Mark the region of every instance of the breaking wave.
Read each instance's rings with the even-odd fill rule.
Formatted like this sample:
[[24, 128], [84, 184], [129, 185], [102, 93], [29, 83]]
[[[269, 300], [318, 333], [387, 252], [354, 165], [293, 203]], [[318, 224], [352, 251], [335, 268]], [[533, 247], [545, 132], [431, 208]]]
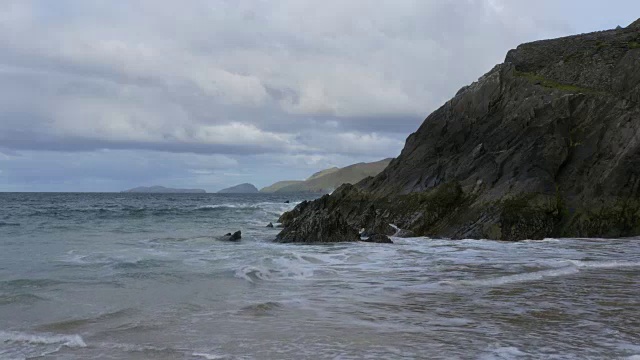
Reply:
[[9, 343], [25, 343], [37, 345], [41, 345], [58, 344], [69, 347], [85, 347], [87, 346], [81, 336], [76, 334], [70, 335], [48, 334], [31, 334], [19, 332], [0, 331], [0, 342]]

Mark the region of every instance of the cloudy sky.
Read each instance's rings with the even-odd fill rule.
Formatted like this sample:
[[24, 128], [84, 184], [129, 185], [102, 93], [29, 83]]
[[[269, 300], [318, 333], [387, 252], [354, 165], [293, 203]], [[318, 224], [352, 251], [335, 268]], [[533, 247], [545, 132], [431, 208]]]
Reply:
[[0, 0], [0, 191], [117, 191], [134, 186], [157, 184], [176, 187], [198, 187], [212, 191], [244, 181], [262, 187], [278, 180], [303, 178], [320, 169], [397, 156], [407, 136], [433, 111], [464, 85], [473, 81], [502, 60], [509, 49], [527, 41], [623, 26], [640, 17], [640, 1], [474, 0], [320, 0], [227, 0]]

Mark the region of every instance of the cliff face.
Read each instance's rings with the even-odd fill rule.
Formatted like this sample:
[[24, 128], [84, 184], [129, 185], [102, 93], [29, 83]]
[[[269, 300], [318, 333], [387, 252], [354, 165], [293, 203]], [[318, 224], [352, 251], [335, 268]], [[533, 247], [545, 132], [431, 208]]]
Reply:
[[[391, 223], [420, 235], [459, 238], [487, 238], [509, 240], [550, 237], [607, 237], [639, 235], [640, 230], [640, 28], [638, 21], [626, 28], [523, 44], [508, 53], [505, 60], [473, 84], [462, 89], [449, 101], [429, 116], [418, 130], [409, 136], [401, 155], [376, 177], [366, 179], [355, 186], [343, 186], [332, 196], [308, 205], [293, 215], [301, 217], [320, 212], [340, 213], [353, 228], [366, 228], [376, 232], [392, 233], [386, 224]], [[295, 216], [285, 213], [284, 225]]]

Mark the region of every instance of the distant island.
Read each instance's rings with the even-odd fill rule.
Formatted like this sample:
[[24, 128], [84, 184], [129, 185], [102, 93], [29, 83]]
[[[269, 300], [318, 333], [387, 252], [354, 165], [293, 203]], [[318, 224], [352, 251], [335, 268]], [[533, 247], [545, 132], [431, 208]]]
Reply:
[[259, 190], [252, 184], [248, 183], [245, 183], [223, 189], [217, 192], [217, 193], [226, 194], [242, 194], [259, 193]]
[[187, 189], [173, 188], [169, 188], [162, 186], [150, 186], [148, 187], [142, 186], [123, 191], [121, 193], [206, 193], [206, 191], [202, 189]]
[[392, 159], [385, 159], [380, 161], [368, 163], [359, 163], [342, 168], [334, 167], [320, 171], [315, 173], [305, 180], [291, 181], [281, 181], [261, 189], [260, 192], [265, 193], [330, 193], [339, 187], [344, 184], [355, 184], [368, 177], [375, 176], [381, 172], [388, 166]]

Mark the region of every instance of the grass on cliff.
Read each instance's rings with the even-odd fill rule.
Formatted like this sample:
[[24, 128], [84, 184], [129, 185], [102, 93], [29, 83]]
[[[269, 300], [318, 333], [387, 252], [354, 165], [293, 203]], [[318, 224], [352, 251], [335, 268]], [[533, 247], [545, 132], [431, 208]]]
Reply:
[[568, 84], [562, 84], [531, 72], [524, 72], [516, 71], [515, 76], [524, 78], [533, 83], [538, 84], [544, 87], [564, 91], [570, 92], [595, 93], [596, 91], [592, 89], [577, 86]]
[[634, 42], [629, 42], [628, 44], [628, 48], [631, 49], [635, 49], [640, 48], [640, 43], [633, 41]]

